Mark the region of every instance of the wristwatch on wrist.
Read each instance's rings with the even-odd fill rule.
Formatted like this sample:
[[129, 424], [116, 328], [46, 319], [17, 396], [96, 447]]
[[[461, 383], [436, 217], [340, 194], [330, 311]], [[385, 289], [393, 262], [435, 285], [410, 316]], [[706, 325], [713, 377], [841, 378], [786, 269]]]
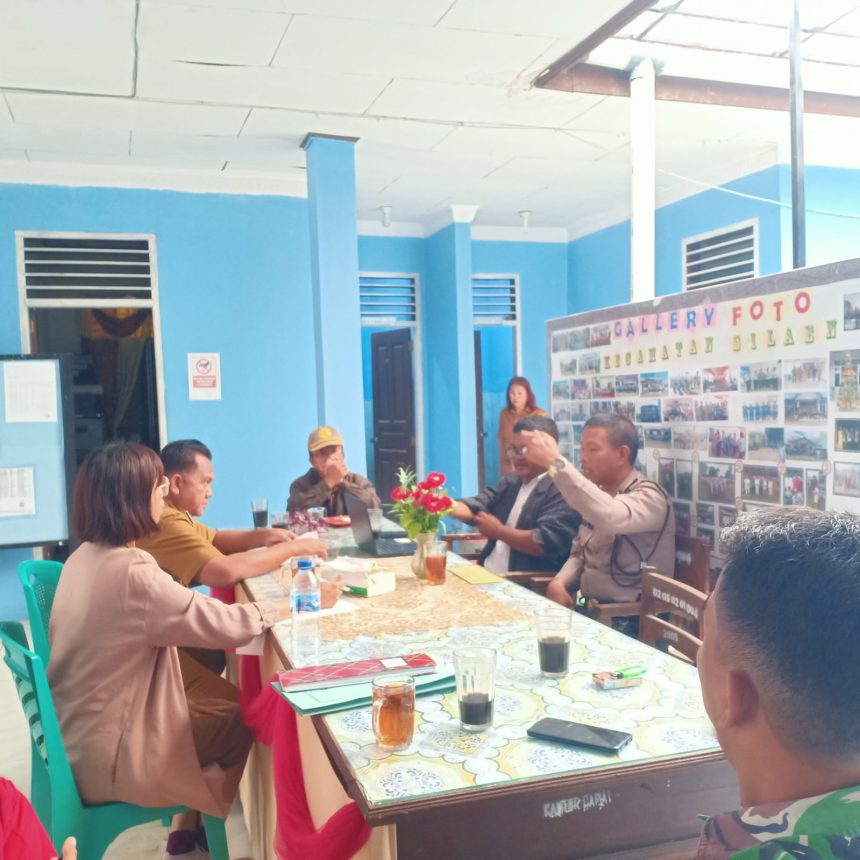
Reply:
[[548, 474], [552, 477], [555, 477], [559, 471], [563, 470], [567, 464], [567, 462], [564, 458], [560, 457], [553, 461], [550, 465], [547, 470]]

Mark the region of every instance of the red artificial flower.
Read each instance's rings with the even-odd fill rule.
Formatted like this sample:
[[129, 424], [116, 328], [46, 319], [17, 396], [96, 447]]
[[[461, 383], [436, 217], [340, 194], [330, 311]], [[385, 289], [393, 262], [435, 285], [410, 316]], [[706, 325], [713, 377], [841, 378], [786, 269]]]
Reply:
[[444, 510], [449, 508], [453, 506], [452, 499], [446, 495], [442, 495], [444, 496], [438, 497], [441, 505], [440, 510]]
[[428, 490], [432, 489], [434, 485], [430, 484], [426, 478], [424, 481], [419, 482], [417, 486], [422, 490]]
[[408, 499], [411, 495], [410, 491], [404, 489], [397, 485], [391, 492], [391, 498], [395, 501], [402, 501]]
[[434, 471], [431, 471], [422, 483], [426, 483], [430, 489], [442, 486], [446, 480], [446, 476], [442, 473]]
[[439, 512], [443, 509], [440, 503], [440, 499], [434, 495], [428, 494], [424, 500], [423, 505], [427, 511], [434, 514]]

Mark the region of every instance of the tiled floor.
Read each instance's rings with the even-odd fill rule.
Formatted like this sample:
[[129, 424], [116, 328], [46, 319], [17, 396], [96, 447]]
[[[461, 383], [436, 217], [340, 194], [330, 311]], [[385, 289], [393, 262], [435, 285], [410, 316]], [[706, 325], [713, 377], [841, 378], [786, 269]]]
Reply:
[[[0, 754], [0, 776], [11, 780], [29, 797], [30, 779], [30, 747], [27, 725], [23, 715], [10, 673], [5, 665], [0, 661]], [[117, 838], [104, 856], [105, 860], [159, 860], [163, 857], [167, 836], [167, 829], [158, 823], [152, 823], [128, 830]], [[251, 856], [249, 839], [239, 802], [237, 798], [226, 825], [230, 856], [234, 858], [247, 858]]]

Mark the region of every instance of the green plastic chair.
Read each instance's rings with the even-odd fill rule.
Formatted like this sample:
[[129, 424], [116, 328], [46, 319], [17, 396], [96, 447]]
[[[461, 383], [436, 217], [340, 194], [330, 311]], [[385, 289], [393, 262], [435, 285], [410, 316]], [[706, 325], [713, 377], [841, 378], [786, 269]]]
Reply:
[[28, 560], [18, 564], [18, 575], [23, 587], [35, 652], [42, 658], [43, 664], [47, 665], [50, 658], [50, 645], [48, 635], [49, 623], [54, 597], [62, 569], [62, 563], [46, 560]]
[[[29, 649], [23, 626], [17, 622], [0, 622], [0, 639], [5, 651], [5, 663], [10, 668], [24, 712], [29, 724], [34, 771], [39, 770], [42, 774], [31, 790], [33, 806], [55, 847], [61, 848], [63, 841], [72, 834], [77, 840], [79, 860], [100, 860], [111, 842], [122, 832], [131, 827], [155, 820], [166, 820], [176, 814], [190, 811], [187, 807], [179, 806], [148, 808], [120, 802], [91, 805], [84, 804], [80, 798], [60, 733], [52, 697], [41, 657]], [[215, 860], [229, 860], [224, 820], [204, 814], [203, 818], [211, 857]]]

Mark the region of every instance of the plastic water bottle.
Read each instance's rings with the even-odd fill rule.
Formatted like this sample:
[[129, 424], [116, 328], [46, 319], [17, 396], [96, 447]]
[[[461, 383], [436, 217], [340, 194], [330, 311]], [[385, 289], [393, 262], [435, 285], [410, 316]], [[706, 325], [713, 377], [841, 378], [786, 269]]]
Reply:
[[297, 571], [292, 581], [290, 596], [291, 600], [292, 651], [291, 656], [295, 666], [315, 666], [319, 661], [319, 612], [321, 607], [320, 584], [313, 571], [313, 563], [311, 558], [302, 558], [298, 560]]

